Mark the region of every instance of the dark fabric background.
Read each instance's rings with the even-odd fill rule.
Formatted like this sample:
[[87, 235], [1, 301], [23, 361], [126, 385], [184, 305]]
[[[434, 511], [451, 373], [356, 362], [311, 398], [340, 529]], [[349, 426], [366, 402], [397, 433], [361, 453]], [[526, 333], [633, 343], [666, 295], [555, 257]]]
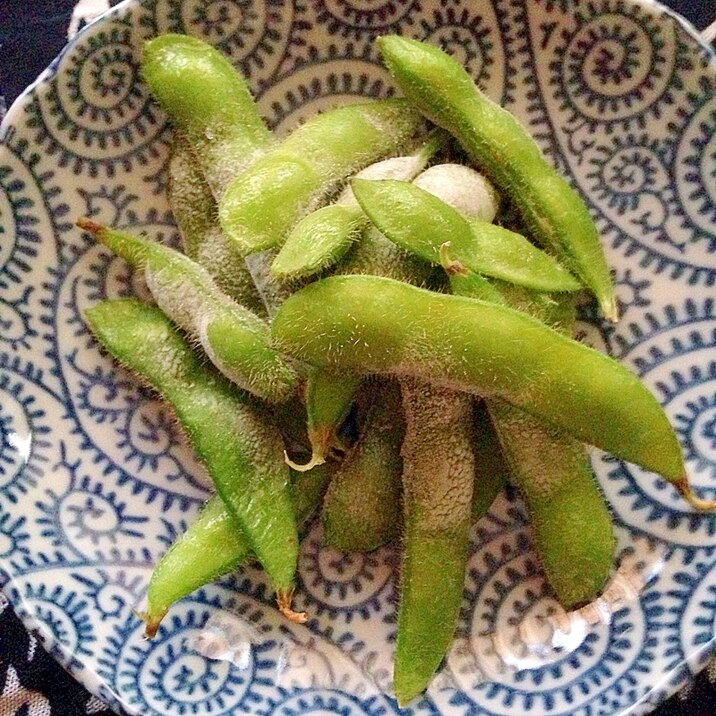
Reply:
[[[109, 716], [112, 712], [101, 702], [93, 697], [58, 665], [26, 631], [0, 593], [0, 716], [81, 716], [87, 714]], [[0, 0], [0, 117], [3, 110], [2, 96], [7, 106], [50, 62], [65, 44], [68, 26], [76, 0]], [[654, 712], [654, 716], [716, 716], [716, 687], [710, 683], [707, 672], [703, 672], [693, 683]], [[698, 28], [704, 28], [716, 19], [716, 2], [712, 0], [667, 0], [667, 4], [680, 12]], [[119, 0], [111, 0], [110, 5], [117, 5]]]

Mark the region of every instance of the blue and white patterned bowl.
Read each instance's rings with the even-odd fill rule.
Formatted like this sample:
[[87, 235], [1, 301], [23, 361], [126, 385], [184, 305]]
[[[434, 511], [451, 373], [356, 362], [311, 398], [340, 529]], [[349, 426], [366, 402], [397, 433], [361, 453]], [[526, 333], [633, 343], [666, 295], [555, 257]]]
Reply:
[[[169, 241], [176, 233], [165, 199], [166, 161], [171, 131], [139, 78], [141, 41], [166, 30], [204, 36], [231, 56], [250, 79], [266, 117], [279, 132], [331, 104], [393, 91], [371, 41], [376, 34], [397, 32], [438, 42], [460, 58], [485, 90], [522, 118], [553, 163], [575, 182], [591, 206], [616, 275], [624, 319], [616, 326], [584, 322], [585, 337], [635, 370], [663, 402], [680, 436], [694, 483], [705, 497], [716, 495], [716, 62], [687, 26], [654, 4], [609, 0], [382, 1], [378, 0], [131, 0], [83, 31], [6, 115], [0, 157], [0, 581], [24, 620], [79, 679], [118, 709], [140, 714], [334, 714], [380, 716], [399, 710], [389, 693], [395, 617], [394, 551], [349, 557], [321, 547], [318, 527], [303, 545], [297, 606], [313, 615], [306, 628], [280, 620], [261, 572], [250, 568], [199, 591], [175, 607], [155, 641], [145, 641], [133, 609], [140, 607], [152, 565], [208, 496], [205, 479], [165, 407], [101, 354], [83, 324], [83, 309], [103, 298], [140, 290], [126, 265], [86, 239], [72, 224], [81, 214]], [[582, 716], [646, 713], [702, 666], [713, 644], [716, 611], [715, 518], [692, 513], [663, 480], [597, 453], [593, 459], [618, 524], [619, 568], [603, 599], [576, 613], [564, 614], [551, 597], [532, 553], [530, 531], [519, 498], [505, 494], [475, 529], [458, 637], [445, 667], [413, 712], [464, 715], [567, 714]]]

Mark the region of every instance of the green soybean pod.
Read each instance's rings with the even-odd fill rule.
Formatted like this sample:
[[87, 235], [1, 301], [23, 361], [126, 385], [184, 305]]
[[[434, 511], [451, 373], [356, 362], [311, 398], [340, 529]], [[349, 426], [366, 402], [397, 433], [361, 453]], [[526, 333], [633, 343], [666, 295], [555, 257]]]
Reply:
[[208, 502], [196, 519], [163, 556], [154, 569], [148, 586], [146, 611], [137, 613], [145, 623], [145, 636], [150, 639], [155, 636], [163, 619], [173, 604], [202, 586], [213, 581], [235, 569], [251, 557], [251, 549], [243, 533], [226, 507], [221, 497], [217, 495]]
[[334, 276], [314, 282], [289, 298], [275, 317], [271, 330], [276, 343], [286, 353], [327, 370], [415, 376], [451, 388], [489, 397], [500, 397], [579, 439], [664, 476], [697, 508], [708, 509], [713, 504], [699, 499], [690, 487], [677, 437], [658, 401], [631, 371], [610, 357], [562, 335], [519, 311], [478, 300], [436, 293], [385, 278], [362, 276]]
[[516, 204], [535, 239], [554, 250], [567, 267], [594, 292], [606, 317], [611, 320], [618, 319], [618, 308], [609, 270], [600, 245], [598, 232], [586, 206], [578, 194], [543, 157], [537, 145], [515, 117], [485, 96], [460, 64], [438, 48], [422, 42], [394, 35], [379, 38], [377, 42], [386, 65], [406, 97], [432, 121], [454, 135], [474, 163]]
[[449, 241], [451, 258], [470, 271], [541, 291], [574, 291], [581, 288], [579, 282], [554, 259], [533, 245], [524, 237], [509, 230], [485, 221], [474, 220], [470, 223], [457, 211], [436, 196], [410, 183], [392, 180], [374, 180], [354, 179], [351, 183], [356, 198], [371, 221], [388, 239], [421, 258], [434, 264], [441, 263], [440, 248]]
[[336, 469], [325, 497], [322, 510], [322, 520], [326, 544], [341, 550], [365, 552], [374, 550], [398, 536], [401, 525], [401, 477], [403, 464], [400, 453], [404, 430], [400, 392], [397, 382], [373, 381], [365, 384], [363, 390], [374, 394], [372, 404], [367, 412], [358, 441]]
[[521, 410], [499, 400], [489, 401], [489, 410], [504, 453], [511, 468], [511, 479], [525, 500], [534, 536], [536, 550], [548, 580], [562, 606], [568, 610], [578, 608], [598, 597], [607, 580], [613, 564], [615, 541], [610, 512], [600, 491], [583, 445], [558, 430], [552, 429]]
[[[350, 186], [346, 186], [336, 201], [309, 214], [296, 224], [273, 262], [271, 269], [274, 276], [282, 281], [293, 280], [313, 275], [335, 264], [358, 238], [369, 221], [354, 196]], [[422, 170], [433, 155], [442, 147], [444, 140], [442, 134], [434, 135], [414, 154], [385, 159], [369, 166], [357, 173], [356, 177], [371, 179], [389, 178], [407, 180], [414, 178]]]
[[328, 111], [309, 120], [275, 145], [230, 184], [220, 202], [219, 215], [223, 230], [244, 255], [283, 245], [291, 230], [301, 218], [311, 211], [333, 186], [367, 165], [387, 155], [399, 153], [421, 128], [422, 118], [403, 100], [391, 99], [351, 105]]
[[307, 414], [307, 431], [312, 451], [311, 460], [303, 466], [289, 461], [290, 466], [297, 471], [306, 471], [324, 463], [332, 448], [336, 447], [337, 433], [349, 413], [356, 394], [363, 380], [361, 375], [338, 374], [327, 371], [309, 369], [306, 381], [304, 394]]
[[256, 556], [267, 572], [276, 590], [280, 609], [289, 618], [301, 621], [306, 617], [292, 613], [290, 605], [298, 553], [298, 537], [293, 505], [288, 487], [288, 469], [281, 459], [283, 443], [277, 428], [268, 421], [251, 400], [203, 362], [160, 309], [133, 299], [105, 301], [86, 311], [86, 316], [93, 333], [115, 358], [146, 381], [173, 406], [201, 462], [205, 465], [220, 496]]
[[168, 247], [146, 239], [110, 229], [87, 219], [77, 221], [77, 225], [90, 232], [105, 245], [134, 266], [144, 268], [147, 284], [156, 302], [174, 322], [200, 344], [213, 364], [233, 382], [257, 396], [270, 401], [284, 401], [296, 390], [298, 379], [295, 371], [270, 344], [270, 334], [268, 325], [248, 309], [232, 300], [221, 292], [204, 269], [187, 257]]
[[[509, 465], [509, 481], [516, 485], [524, 498], [533, 530], [536, 549], [548, 580], [564, 609], [573, 609], [591, 601], [601, 592], [612, 568], [615, 545], [611, 516], [592, 469], [585, 447], [562, 432], [547, 426], [522, 410], [500, 400], [488, 400], [485, 404], [504, 457]], [[514, 286], [502, 286], [502, 294], [509, 305], [525, 310], [567, 335], [573, 333], [575, 306], [573, 297], [564, 295], [550, 305], [542, 301], [531, 303], [524, 290]], [[531, 292], [534, 297], [541, 298], [542, 294]]]
[[337, 262], [348, 250], [353, 242], [357, 241], [363, 228], [365, 217], [360, 207], [334, 203], [320, 208], [301, 219], [294, 228], [271, 264], [271, 274], [280, 281], [293, 281], [315, 275]]
[[[274, 140], [259, 114], [245, 80], [221, 53], [203, 41], [190, 37], [168, 34], [149, 41], [145, 46], [142, 70], [145, 80], [176, 128], [187, 138], [213, 195], [218, 200], [223, 196], [229, 184], [267, 150]], [[268, 275], [269, 259], [256, 257], [248, 268], [266, 310], [270, 315], [285, 296]], [[243, 255], [222, 231], [218, 254], [214, 256], [208, 248], [207, 255], [226, 278], [243, 267]], [[227, 255], [227, 261], [222, 271], [221, 262], [223, 254]]]
[[[431, 614], [427, 614], [427, 622], [423, 621], [422, 611], [428, 608], [429, 595], [449, 592], [445, 601], [449, 610], [453, 603], [459, 603], [462, 581], [451, 580], [450, 575], [464, 570], [464, 560], [456, 565], [452, 551], [440, 553], [440, 541], [425, 542], [424, 536], [417, 532], [406, 531], [406, 554], [419, 555], [425, 547], [435, 563], [444, 561], [453, 567], [453, 571], [433, 570], [422, 571], [420, 566], [409, 560], [404, 560], [404, 569], [413, 568], [414, 579], [410, 580], [413, 587], [402, 604], [399, 642], [403, 645], [395, 671], [403, 671], [398, 680], [407, 688], [421, 689], [430, 677], [445, 651], [450, 638], [450, 629], [444, 629], [420, 631], [421, 623], [430, 625]], [[448, 475], [455, 477], [459, 475], [469, 483], [473, 480], [484, 498], [482, 502], [473, 499], [472, 508], [478, 518], [482, 509], [487, 509], [498, 489], [494, 474], [482, 474], [485, 464], [477, 468], [472, 460], [462, 463], [460, 457], [463, 453], [471, 458], [471, 402], [455, 396], [451, 391], [430, 389], [426, 385], [422, 394], [420, 410], [413, 404], [414, 423], [424, 420], [431, 422], [433, 414], [442, 412], [443, 403], [453, 403], [458, 408], [450, 414], [441, 432], [452, 435], [451, 454], [445, 455], [437, 448], [449, 466]], [[427, 283], [429, 276], [428, 267], [400, 248], [388, 241], [375, 228], [371, 228], [341, 269], [346, 272], [367, 273], [398, 278], [410, 282]], [[412, 451], [413, 462], [412, 477], [404, 471], [403, 480], [411, 483], [429, 478], [433, 463], [425, 460], [425, 455], [419, 447]], [[415, 658], [413, 644], [423, 641], [421, 648], [425, 658]], [[416, 436], [423, 432], [418, 423], [413, 429]], [[451, 614], [444, 615], [449, 626]], [[484, 479], [485, 484], [477, 486]]]
[[[146, 624], [145, 635], [148, 639], [154, 637], [164, 617], [174, 603], [201, 587], [238, 568], [252, 558], [252, 552], [248, 541], [236, 523], [220, 496], [216, 495], [209, 500], [196, 519], [163, 556], [154, 569], [148, 586], [146, 611], [139, 614]], [[301, 524], [310, 518], [319, 505], [330, 478], [331, 466], [324, 465], [308, 474], [291, 473], [292, 489], [297, 522]]]
[[206, 42], [187, 35], [163, 34], [144, 44], [142, 74], [152, 93], [167, 113], [175, 127], [187, 137], [209, 185], [217, 198], [223, 194], [228, 184], [273, 142], [273, 137], [261, 118], [245, 79], [236, 71], [227, 57]]
[[[504, 483], [504, 462], [488, 420], [480, 424], [480, 411], [466, 395], [403, 379], [403, 396], [412, 418], [412, 439], [406, 439], [402, 450], [406, 465], [403, 477], [406, 523], [402, 572], [403, 576], [395, 669], [396, 694], [401, 702], [406, 702], [425, 688], [447, 650], [452, 639], [459, 612], [466, 561], [469, 524], [486, 513]], [[452, 180], [457, 177], [459, 186], [444, 181], [446, 168], [436, 166], [416, 178], [415, 183], [425, 183], [429, 189], [470, 213], [492, 218], [496, 209], [495, 197], [482, 177], [469, 168], [447, 168]], [[444, 524], [442, 534], [426, 534], [421, 525], [435, 516]], [[477, 291], [479, 287], [487, 297], [496, 292], [484, 278], [470, 284]], [[434, 488], [427, 499], [411, 500], [406, 496], [422, 489]], [[454, 515], [454, 524], [442, 517], [446, 511]], [[461, 192], [469, 193], [470, 201], [464, 201]], [[442, 596], [440, 607], [436, 603], [435, 594]], [[471, 494], [470, 505], [465, 502], [465, 494]], [[435, 427], [436, 415], [444, 416]], [[424, 554], [431, 555], [426, 564]], [[453, 410], [446, 413], [446, 404]], [[437, 473], [435, 465], [443, 466]]]
[[435, 387], [421, 381], [403, 378], [401, 384], [406, 421], [405, 437], [401, 451], [404, 463], [403, 482], [405, 532], [400, 582], [400, 598], [394, 678], [394, 688], [399, 703], [402, 707], [424, 690], [439, 666], [452, 641], [461, 606], [472, 516], [472, 494], [475, 469], [474, 456], [471, 449], [473, 439], [471, 421], [463, 418], [472, 415], [472, 396]]
[[[406, 433], [401, 452], [404, 461], [403, 484], [405, 526], [401, 570], [401, 587], [395, 667], [395, 692], [401, 706], [425, 689], [448, 649], [455, 631], [462, 599], [462, 587], [468, 556], [469, 531], [476, 509], [481, 506], [474, 496], [474, 489], [484, 490], [477, 484], [484, 466], [477, 466], [474, 452], [475, 444], [472, 396], [404, 377], [400, 380], [406, 417]], [[483, 505], [495, 497], [493, 493], [484, 497]], [[489, 475], [487, 489], [495, 487]]]
[[226, 238], [220, 228], [216, 202], [200, 168], [195, 155], [187, 138], [179, 133], [173, 144], [169, 167], [168, 197], [170, 206], [182, 236], [186, 255], [205, 268], [221, 291], [260, 316], [265, 315], [265, 307], [243, 258]]

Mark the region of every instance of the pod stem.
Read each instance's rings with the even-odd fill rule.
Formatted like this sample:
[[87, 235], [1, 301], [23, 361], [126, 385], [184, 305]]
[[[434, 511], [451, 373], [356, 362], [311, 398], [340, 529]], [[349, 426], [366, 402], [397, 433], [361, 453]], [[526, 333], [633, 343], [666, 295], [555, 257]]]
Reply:
[[294, 590], [277, 590], [277, 603], [279, 611], [291, 622], [299, 624], [303, 624], [307, 622], [308, 618], [306, 612], [297, 612], [292, 609], [292, 605]]
[[324, 464], [325, 460], [324, 456], [314, 450], [310, 459], [309, 462], [302, 465], [291, 460], [286, 450], [284, 450], [284, 461], [290, 468], [298, 472], [306, 472], [317, 466]]
[[436, 128], [429, 133], [426, 141], [417, 154], [420, 159], [425, 163], [429, 162], [436, 154], [446, 146], [449, 140], [449, 135], [443, 130], [439, 128]]
[[305, 465], [300, 465], [294, 462], [289, 458], [288, 454], [284, 450], [284, 460], [289, 467], [298, 472], [306, 472], [317, 466], [324, 464], [326, 457], [334, 446], [335, 438], [334, 430], [329, 427], [324, 426], [316, 428], [308, 426], [308, 435], [312, 451], [311, 459]]
[[470, 271], [459, 261], [451, 259], [450, 252], [451, 241], [446, 241], [439, 247], [439, 260], [442, 267], [449, 275], [468, 276]]
[[165, 609], [157, 614], [153, 615], [148, 612], [139, 611], [135, 610], [135, 614], [145, 623], [145, 633], [144, 635], [146, 639], [153, 639], [156, 635], [160, 625], [169, 610]]
[[685, 476], [674, 482], [675, 487], [684, 499], [695, 509], [699, 511], [716, 511], [716, 500], [706, 500], [699, 497], [694, 490], [686, 476]]

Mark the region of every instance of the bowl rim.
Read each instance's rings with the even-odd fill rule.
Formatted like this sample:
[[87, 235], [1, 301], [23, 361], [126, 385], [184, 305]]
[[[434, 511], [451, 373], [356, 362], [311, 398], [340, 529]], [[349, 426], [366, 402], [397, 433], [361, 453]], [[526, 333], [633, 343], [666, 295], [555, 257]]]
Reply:
[[[0, 561], [0, 596], [4, 596], [27, 631], [39, 641], [50, 655], [77, 681], [92, 694], [103, 700], [122, 716], [135, 716], [141, 712], [135, 710], [92, 668], [79, 659], [66, 647], [56, 640], [44, 623], [38, 620], [29, 606], [14, 585], [14, 576]], [[85, 25], [70, 39], [42, 72], [13, 100], [0, 121], [0, 150], [13, 132], [16, 121], [20, 119], [24, 108], [41, 87], [55, 76], [62, 60], [87, 33], [116, 16], [133, 12], [134, 7], [142, 5], [145, 0], [123, 0]], [[656, 684], [627, 710], [630, 714], [649, 713], [684, 686], [697, 673], [707, 666], [707, 660], [697, 666], [697, 672], [683, 669], [685, 662], [681, 662], [663, 674]], [[708, 59], [708, 69], [716, 81], [716, 43], [710, 44], [690, 20], [659, 0], [622, 0], [628, 5], [640, 7], [656, 16], [664, 15], [672, 20], [691, 42], [695, 43]], [[698, 659], [714, 645], [708, 642], [690, 655], [690, 659]], [[648, 712], [641, 710], [648, 705]], [[489, 0], [492, 4], [500, 0]]]
[[[65, 45], [50, 63], [15, 99], [7, 109], [0, 123], [0, 146], [4, 141], [5, 137], [11, 126], [15, 114], [19, 115], [29, 96], [44, 82], [51, 78], [56, 72], [57, 67], [64, 56], [71, 50], [73, 45], [82, 37], [87, 30], [117, 14], [121, 14], [133, 5], [140, 5], [144, 0], [122, 0], [118, 4], [112, 7], [82, 27]], [[666, 5], [660, 0], [623, 0], [628, 4], [650, 9], [673, 19], [690, 38], [695, 41], [708, 56], [712, 62], [716, 63], [716, 42], [713, 46], [706, 40], [692, 22], [672, 8]]]

